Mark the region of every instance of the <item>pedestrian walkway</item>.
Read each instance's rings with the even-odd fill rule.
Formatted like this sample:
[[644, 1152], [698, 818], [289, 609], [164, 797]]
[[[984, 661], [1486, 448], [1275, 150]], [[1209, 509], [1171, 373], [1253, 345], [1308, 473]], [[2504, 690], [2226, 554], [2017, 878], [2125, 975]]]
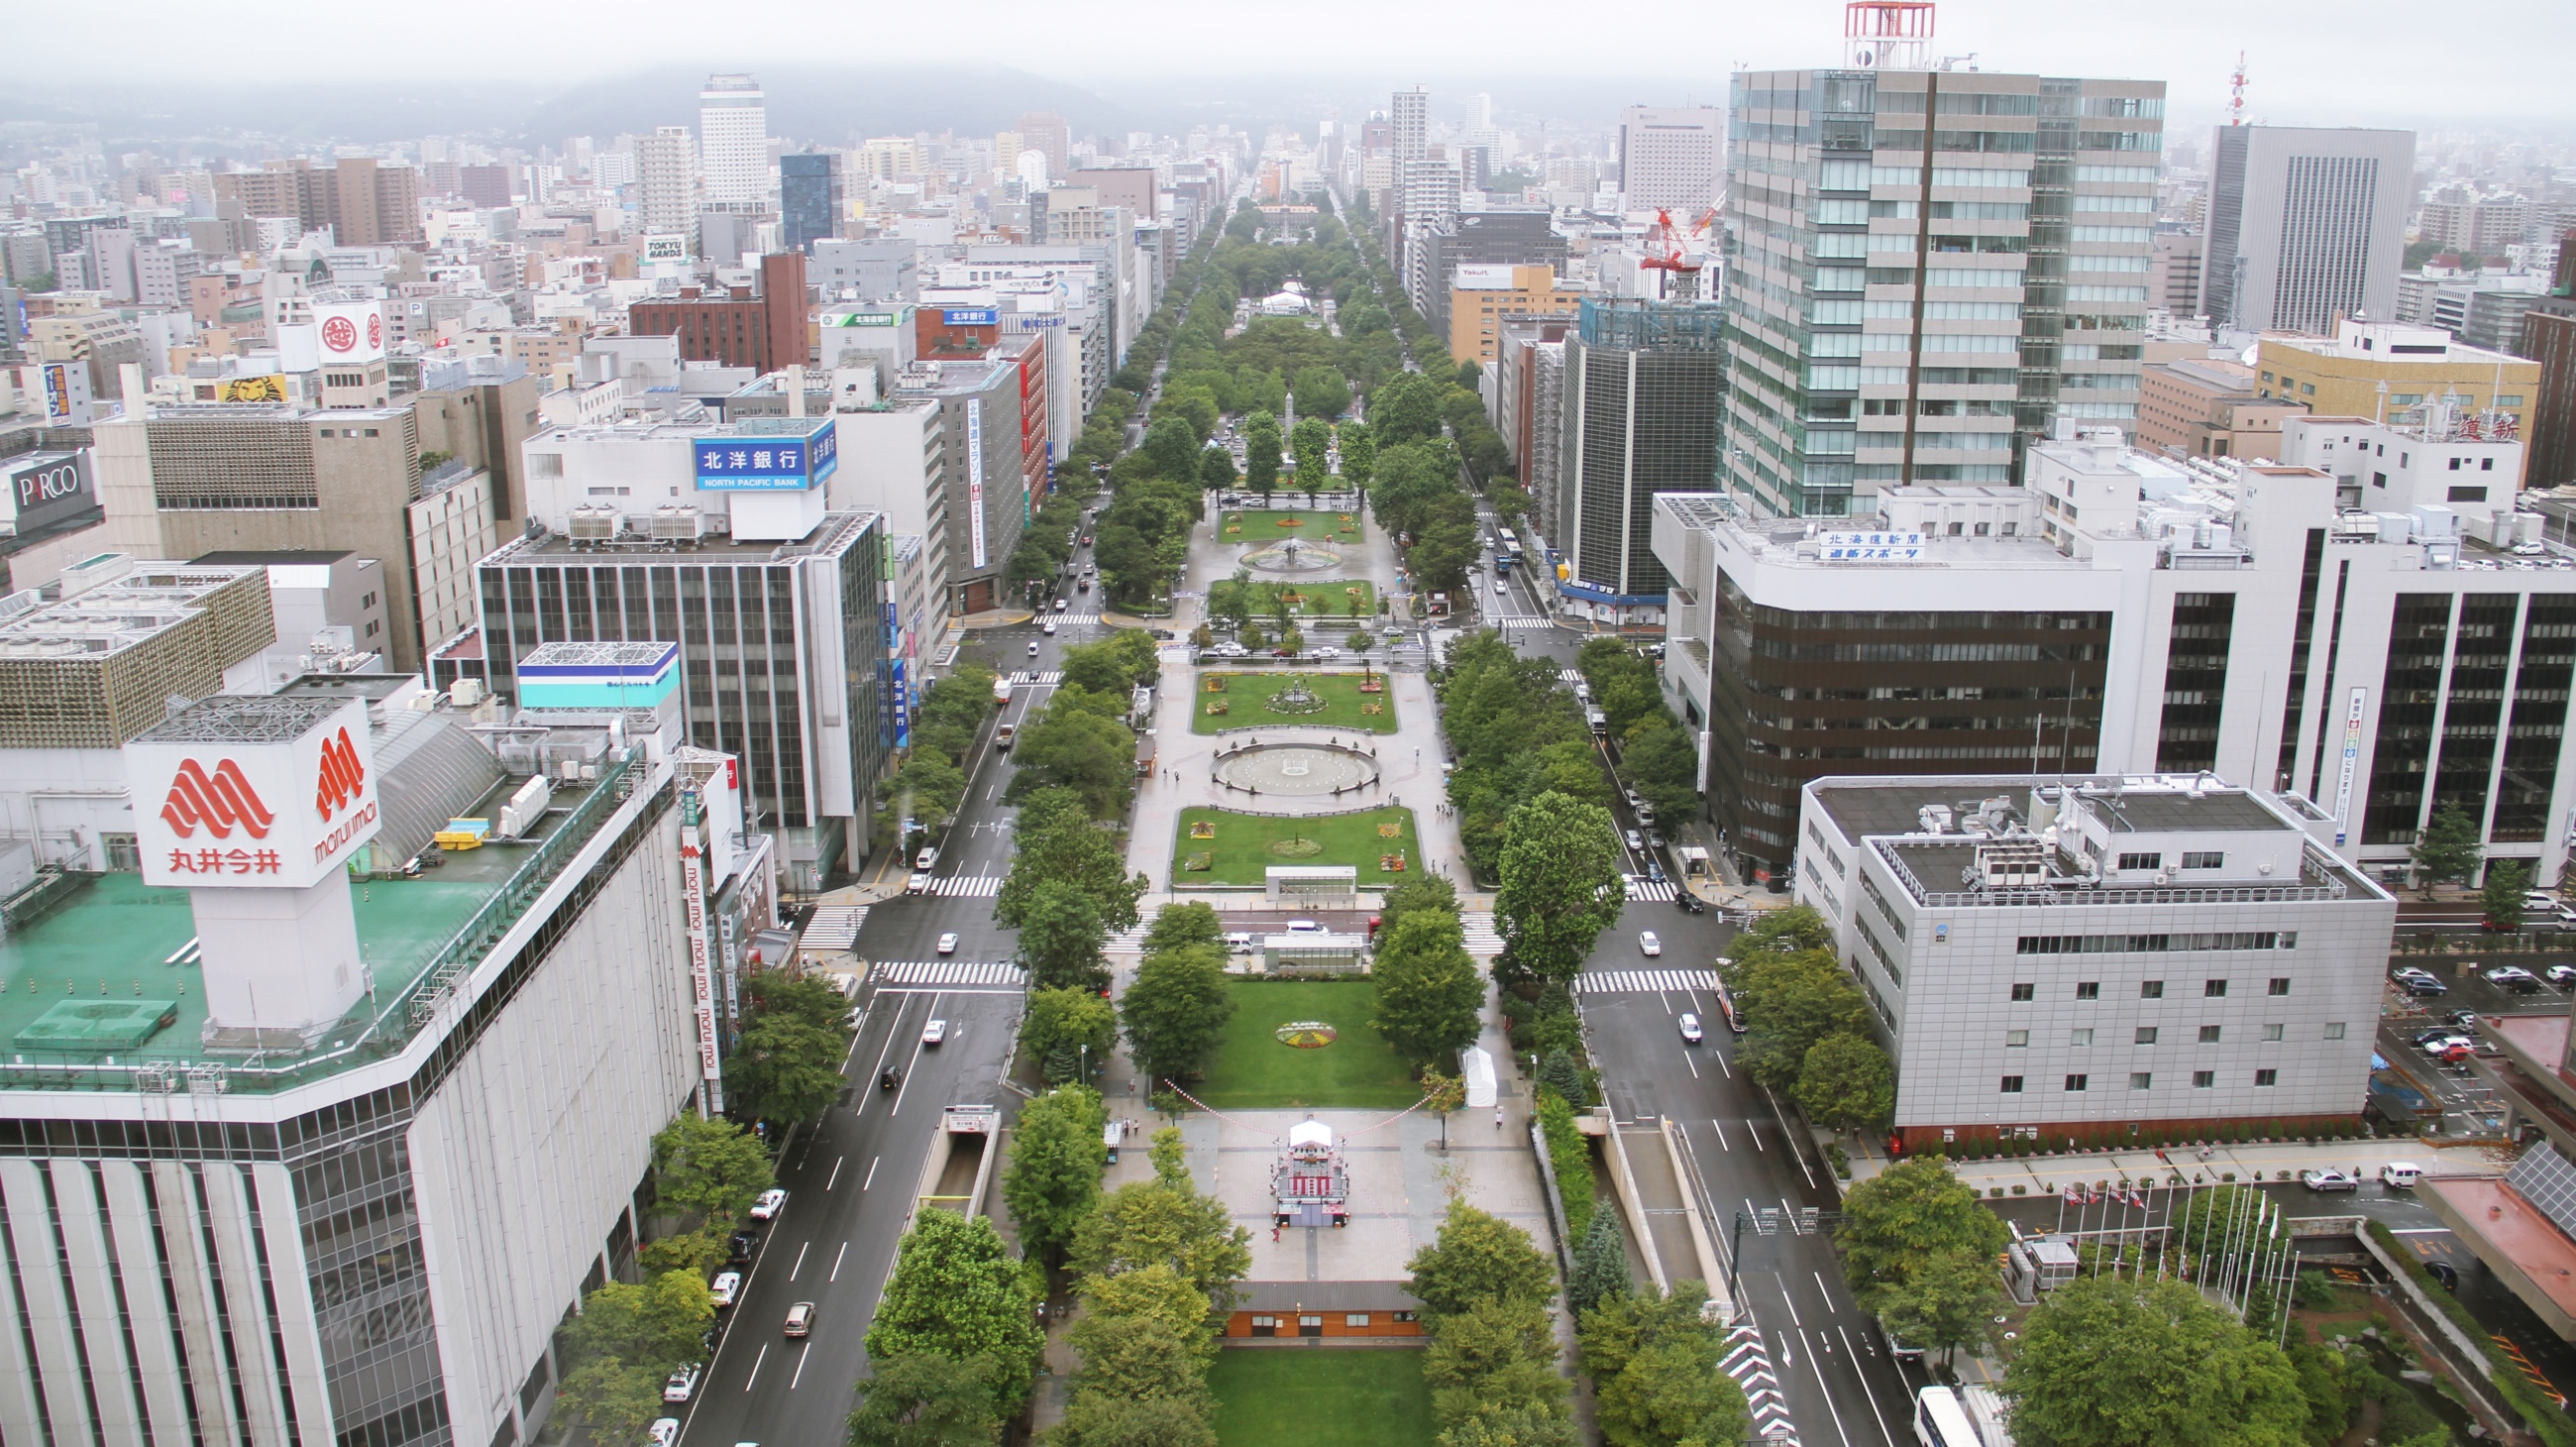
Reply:
[[1464, 946], [1470, 954], [1489, 957], [1500, 953], [1505, 944], [1498, 932], [1494, 918], [1490, 913], [1469, 913], [1462, 916]]
[[1584, 972], [1574, 980], [1574, 991], [1581, 994], [1709, 991], [1715, 989], [1716, 971], [1705, 969], [1650, 969], [1644, 970]]
[[1672, 902], [1676, 895], [1676, 886], [1669, 881], [1654, 881], [1642, 875], [1627, 875], [1626, 879], [1626, 897], [1631, 900], [1667, 903]]
[[1105, 951], [1140, 951], [1151, 925], [1145, 921], [1135, 926], [1112, 935], [1104, 942]]
[[1556, 626], [1552, 619], [1541, 617], [1530, 617], [1514, 616], [1497, 620], [1499, 627], [1508, 630], [1538, 630], [1551, 629]]
[[1053, 619], [1061, 625], [1098, 626], [1102, 621], [1102, 613], [1096, 611], [1072, 611], [1042, 615]]
[[1749, 1321], [1729, 1331], [1722, 1367], [1744, 1394], [1753, 1424], [1752, 1440], [1766, 1447], [1800, 1447], [1769, 1358], [1761, 1327]]
[[868, 913], [868, 906], [823, 906], [816, 909], [802, 936], [801, 948], [810, 952], [836, 953], [850, 950]]
[[1570, 668], [1560, 669], [1560, 681], [1570, 686], [1586, 682], [1578, 669]]
[[1027, 972], [1012, 961], [943, 960], [877, 962], [873, 967], [881, 991], [888, 987], [955, 986], [996, 986], [1016, 989], [1027, 987]]
[[935, 877], [930, 884], [929, 893], [935, 896], [957, 898], [981, 898], [997, 896], [1004, 877], [988, 875]]
[[1061, 684], [1064, 676], [1061, 670], [1032, 671], [1022, 670], [1011, 674], [1011, 681], [1016, 685], [1052, 686]]

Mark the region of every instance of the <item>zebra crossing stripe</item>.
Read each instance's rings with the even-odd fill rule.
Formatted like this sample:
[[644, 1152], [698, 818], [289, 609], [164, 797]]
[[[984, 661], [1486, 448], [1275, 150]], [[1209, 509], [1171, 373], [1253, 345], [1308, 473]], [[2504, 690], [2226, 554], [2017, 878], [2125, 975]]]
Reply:
[[1013, 674], [1013, 682], [1018, 685], [1053, 686], [1062, 683], [1063, 675], [1062, 670], [1036, 671], [1022, 670]]
[[1584, 682], [1583, 676], [1578, 669], [1569, 668], [1560, 670], [1560, 680], [1569, 685]]
[[801, 948], [823, 952], [844, 952], [852, 948], [868, 911], [867, 906], [824, 906], [816, 910], [803, 935]]
[[1799, 1447], [1799, 1440], [1771, 1365], [1760, 1327], [1749, 1323], [1731, 1329], [1721, 1367], [1743, 1392], [1754, 1429], [1753, 1439], [1767, 1447]]
[[1003, 882], [1000, 876], [949, 876], [932, 879], [929, 892], [934, 896], [958, 898], [979, 898], [996, 896]]
[[879, 984], [884, 985], [937, 986], [1026, 986], [1026, 972], [1012, 961], [943, 960], [880, 962], [876, 967]]
[[1553, 621], [1546, 618], [1520, 617], [1515, 616], [1500, 620], [1502, 626], [1507, 629], [1543, 629], [1555, 627]]
[[1141, 949], [1150, 926], [1141, 924], [1110, 936], [1104, 945], [1104, 949], [1116, 951], [1132, 951]]
[[1708, 969], [1651, 969], [1640, 970], [1589, 972], [1579, 975], [1574, 983], [1576, 992], [1586, 994], [1711, 991], [1716, 987], [1716, 972]]
[[1676, 886], [1669, 881], [1659, 882], [1651, 881], [1642, 876], [1630, 875], [1626, 877], [1626, 898], [1633, 900], [1669, 903], [1676, 897]]

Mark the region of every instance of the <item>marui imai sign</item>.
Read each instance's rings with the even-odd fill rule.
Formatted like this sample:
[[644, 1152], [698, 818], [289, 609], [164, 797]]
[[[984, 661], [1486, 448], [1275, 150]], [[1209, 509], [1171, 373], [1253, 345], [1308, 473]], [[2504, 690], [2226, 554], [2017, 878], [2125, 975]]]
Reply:
[[376, 774], [363, 701], [351, 700], [291, 742], [137, 740], [125, 747], [143, 882], [158, 886], [305, 888], [344, 868], [381, 826]]

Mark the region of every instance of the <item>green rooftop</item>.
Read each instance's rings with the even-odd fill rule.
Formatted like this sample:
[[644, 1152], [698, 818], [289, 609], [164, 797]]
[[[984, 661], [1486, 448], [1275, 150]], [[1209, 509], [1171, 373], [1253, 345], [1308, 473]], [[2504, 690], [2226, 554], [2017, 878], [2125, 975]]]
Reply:
[[[0, 940], [0, 1089], [180, 1090], [217, 1088], [234, 1093], [264, 1093], [289, 1088], [397, 1053], [417, 1030], [415, 1005], [482, 958], [615, 808], [620, 766], [610, 766], [595, 786], [561, 786], [534, 843], [493, 845], [444, 855], [444, 865], [411, 878], [352, 881], [353, 905], [363, 958], [372, 974], [374, 993], [311, 1049], [302, 1053], [211, 1051], [201, 1040], [207, 1005], [186, 890], [147, 887], [133, 874], [99, 875], [37, 921]], [[503, 799], [524, 780], [513, 775], [494, 789]]]

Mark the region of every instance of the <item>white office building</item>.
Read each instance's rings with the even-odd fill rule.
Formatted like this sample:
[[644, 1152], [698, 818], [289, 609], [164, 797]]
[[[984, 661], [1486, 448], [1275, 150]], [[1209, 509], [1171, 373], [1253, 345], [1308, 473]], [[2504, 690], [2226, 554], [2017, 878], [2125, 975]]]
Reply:
[[1863, 989], [1897, 1066], [1894, 1132], [1909, 1151], [2026, 1140], [2057, 1147], [2209, 1139], [2241, 1128], [2265, 1136], [2336, 1131], [2359, 1122], [2397, 902], [2324, 842], [2331, 823], [2301, 802], [2233, 787], [2208, 774], [1817, 778], [1802, 790], [1800, 899], [1834, 922], [1838, 950]]
[[1686, 226], [1716, 204], [1723, 188], [1725, 169], [1725, 114], [1717, 107], [1664, 107], [1630, 106], [1621, 111], [1619, 157], [1626, 210], [1635, 212], [1670, 208], [1676, 221]]
[[2409, 131], [2255, 126], [2220, 126], [2215, 133], [2208, 213], [2200, 272], [2205, 313], [2218, 328], [2234, 333], [2288, 331], [2317, 336], [2329, 335], [2338, 320], [2364, 312], [2381, 320], [2394, 316], [2413, 188], [2414, 136]]
[[1997, 773], [2032, 768], [2129, 773], [2211, 773], [2304, 798], [2333, 823], [2327, 840], [2376, 877], [2406, 879], [2411, 848], [2437, 808], [2456, 804], [2476, 822], [2489, 859], [2514, 859], [2555, 880], [2567, 860], [2576, 796], [2567, 703], [2576, 652], [2576, 552], [2545, 536], [2543, 515], [2515, 506], [2521, 445], [2469, 421], [2440, 418], [2403, 430], [2336, 416], [2286, 419], [2280, 465], [2178, 463], [2125, 449], [2114, 430], [2075, 433], [2033, 446], [2026, 486], [1891, 489], [1859, 526], [1753, 518], [1716, 496], [1656, 497], [1652, 545], [1671, 573], [1665, 685], [1676, 714], [1701, 733], [1712, 822], [1745, 872], [1765, 879], [1804, 861], [1795, 829], [1799, 789], [1823, 775]]
[[705, 204], [712, 209], [751, 211], [761, 209], [770, 192], [764, 92], [752, 76], [741, 74], [713, 74], [701, 94], [699, 135]]

